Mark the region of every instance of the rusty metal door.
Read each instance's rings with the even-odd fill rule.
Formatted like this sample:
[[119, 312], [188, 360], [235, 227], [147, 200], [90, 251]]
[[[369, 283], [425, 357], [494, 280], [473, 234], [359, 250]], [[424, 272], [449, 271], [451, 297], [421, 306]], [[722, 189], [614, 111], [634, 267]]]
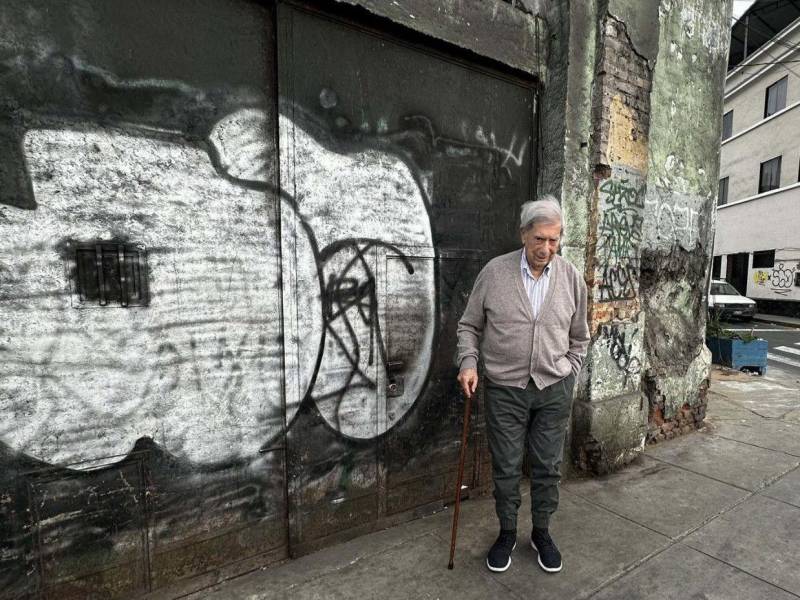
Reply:
[[[278, 66], [284, 345], [290, 543], [293, 555], [374, 528], [376, 524], [440, 506], [454, 469], [462, 406], [455, 385], [455, 329], [476, 273], [487, 258], [519, 246], [516, 222], [519, 204], [531, 196], [535, 172], [534, 91], [532, 85], [417, 41], [409, 31], [388, 31], [383, 23], [324, 14], [293, 3], [278, 6]], [[476, 443], [470, 485], [485, 484], [486, 446]], [[473, 443], [482, 438], [482, 415], [477, 411]]]

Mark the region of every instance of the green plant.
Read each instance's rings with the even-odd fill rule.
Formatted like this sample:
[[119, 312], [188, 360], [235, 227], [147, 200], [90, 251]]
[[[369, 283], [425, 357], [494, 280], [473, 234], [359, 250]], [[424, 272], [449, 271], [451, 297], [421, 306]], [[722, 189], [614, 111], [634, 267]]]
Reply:
[[737, 339], [746, 343], [758, 339], [753, 333], [753, 329], [748, 332], [737, 332], [729, 330], [722, 326], [719, 314], [711, 310], [706, 325], [706, 336], [711, 337]]

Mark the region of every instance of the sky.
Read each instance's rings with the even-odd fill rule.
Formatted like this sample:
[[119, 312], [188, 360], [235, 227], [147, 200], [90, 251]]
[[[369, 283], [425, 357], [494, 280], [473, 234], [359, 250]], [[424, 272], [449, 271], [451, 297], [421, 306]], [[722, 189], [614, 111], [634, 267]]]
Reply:
[[751, 4], [753, 4], [754, 0], [734, 0], [733, 11], [733, 17], [737, 19], [747, 10]]

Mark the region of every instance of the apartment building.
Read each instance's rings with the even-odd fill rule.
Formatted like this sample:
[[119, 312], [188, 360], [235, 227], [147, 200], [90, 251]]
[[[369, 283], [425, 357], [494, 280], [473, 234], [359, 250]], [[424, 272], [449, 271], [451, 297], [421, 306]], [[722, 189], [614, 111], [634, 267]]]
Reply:
[[719, 189], [712, 275], [716, 278], [724, 278], [740, 291], [758, 302], [760, 312], [800, 317], [800, 7], [784, 0], [759, 0], [733, 25], [729, 69], [725, 84]]

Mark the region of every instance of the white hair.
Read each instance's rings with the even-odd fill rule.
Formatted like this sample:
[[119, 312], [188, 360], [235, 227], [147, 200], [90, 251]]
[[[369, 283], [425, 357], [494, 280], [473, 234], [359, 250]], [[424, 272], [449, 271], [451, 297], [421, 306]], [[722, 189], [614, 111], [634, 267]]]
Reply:
[[537, 223], [546, 223], [553, 224], [557, 223], [561, 225], [561, 236], [563, 239], [565, 232], [565, 225], [561, 208], [557, 199], [552, 195], [544, 195], [534, 201], [525, 202], [521, 207], [520, 224], [520, 229], [525, 230], [531, 227]]

